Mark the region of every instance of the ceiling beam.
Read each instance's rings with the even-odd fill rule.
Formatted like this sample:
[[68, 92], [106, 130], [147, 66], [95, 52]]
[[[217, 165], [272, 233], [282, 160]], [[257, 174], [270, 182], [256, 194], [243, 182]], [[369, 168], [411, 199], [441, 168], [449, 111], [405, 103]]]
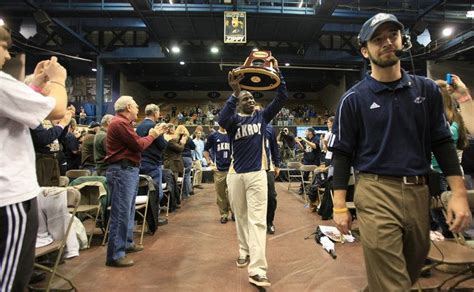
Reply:
[[100, 55], [100, 50], [93, 45], [82, 36], [74, 31], [58, 19], [54, 18], [50, 18], [49, 16], [45, 11], [41, 10], [39, 6], [34, 2], [30, 0], [24, 0], [26, 4], [37, 11], [39, 11], [45, 15], [46, 17], [51, 19], [52, 22], [62, 29], [68, 33], [74, 38], [96, 53]]
[[446, 2], [445, 0], [437, 0], [425, 9], [424, 10], [419, 12], [417, 18], [416, 16], [416, 21], [420, 20], [422, 18], [434, 9], [441, 5], [442, 4]]
[[462, 34], [446, 43], [434, 49], [429, 52], [429, 59], [441, 58], [445, 56], [450, 56], [455, 54], [460, 51], [469, 50], [474, 50], [474, 32], [472, 30]]

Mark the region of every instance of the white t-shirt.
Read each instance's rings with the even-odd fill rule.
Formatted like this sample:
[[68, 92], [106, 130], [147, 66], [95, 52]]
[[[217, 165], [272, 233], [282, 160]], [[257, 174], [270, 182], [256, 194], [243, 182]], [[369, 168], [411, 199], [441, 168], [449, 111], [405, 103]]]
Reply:
[[0, 207], [25, 201], [36, 197], [40, 190], [37, 180], [35, 166], [35, 154], [29, 128], [34, 129], [45, 119], [55, 106], [55, 99], [51, 97], [45, 97], [33, 90], [22, 82], [18, 81], [11, 76], [5, 73], [0, 71], [0, 188]]
[[[332, 136], [332, 132], [330, 131], [328, 131], [325, 135], [323, 139], [325, 141], [326, 145], [329, 145], [329, 140], [330, 140]], [[332, 152], [328, 150], [326, 152], [325, 159], [330, 160], [332, 159]]]

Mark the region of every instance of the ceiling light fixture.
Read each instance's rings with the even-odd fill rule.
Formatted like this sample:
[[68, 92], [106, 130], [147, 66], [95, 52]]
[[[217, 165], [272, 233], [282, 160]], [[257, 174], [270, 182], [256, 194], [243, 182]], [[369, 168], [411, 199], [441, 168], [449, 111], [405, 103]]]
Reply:
[[449, 27], [445, 28], [444, 28], [442, 32], [443, 36], [448, 37], [446, 36], [450, 36], [453, 32], [453, 28]]
[[97, 69], [95, 68], [90, 69], [94, 72], [97, 72]]
[[213, 47], [210, 49], [211, 53], [215, 54], [219, 52], [219, 49], [217, 47]]
[[180, 61], [179, 64], [181, 65], [185, 65], [185, 62], [184, 61]]
[[172, 52], [175, 53], [180, 53], [180, 48], [177, 46], [173, 46], [171, 49]]
[[467, 11], [466, 16], [468, 18], [474, 18], [474, 10], [469, 10], [471, 11]]
[[285, 63], [285, 66], [288, 66], [286, 67], [290, 66], [290, 63]]

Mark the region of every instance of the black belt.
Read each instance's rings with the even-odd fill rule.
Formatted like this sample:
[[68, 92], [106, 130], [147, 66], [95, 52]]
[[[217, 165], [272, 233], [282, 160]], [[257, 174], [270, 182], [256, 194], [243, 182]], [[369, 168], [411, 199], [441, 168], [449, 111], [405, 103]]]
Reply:
[[132, 160], [127, 159], [124, 159], [120, 160], [116, 162], [113, 163], [119, 164], [122, 168], [131, 167], [139, 167], [139, 163], [131, 161]]
[[380, 175], [368, 173], [360, 173], [360, 175], [367, 177], [372, 177], [377, 180], [380, 179], [395, 181], [407, 185], [424, 185], [428, 184], [428, 178], [425, 176], [394, 176]]
[[123, 159], [121, 160], [116, 161], [112, 162], [109, 162], [108, 165], [118, 165], [122, 167], [122, 168], [131, 167], [139, 167], [140, 164], [132, 161], [128, 159]]

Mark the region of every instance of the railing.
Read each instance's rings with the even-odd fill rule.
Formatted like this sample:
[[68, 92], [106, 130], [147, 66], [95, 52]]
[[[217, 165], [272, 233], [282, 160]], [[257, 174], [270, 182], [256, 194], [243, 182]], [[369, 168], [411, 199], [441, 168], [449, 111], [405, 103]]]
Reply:
[[[255, 13], [270, 13], [293, 14], [314, 15], [316, 6], [315, 1], [307, 0], [238, 0], [236, 6], [237, 10]], [[216, 12], [233, 10], [234, 6], [230, 0], [154, 0], [152, 6], [152, 11], [175, 11], [198, 12]], [[65, 0], [61, 1], [55, 0], [51, 0], [46, 4], [49, 10], [68, 10], [72, 9], [86, 11], [134, 11], [132, 5], [126, 1], [108, 2], [102, 0], [90, 3], [78, 2], [71, 0]]]

